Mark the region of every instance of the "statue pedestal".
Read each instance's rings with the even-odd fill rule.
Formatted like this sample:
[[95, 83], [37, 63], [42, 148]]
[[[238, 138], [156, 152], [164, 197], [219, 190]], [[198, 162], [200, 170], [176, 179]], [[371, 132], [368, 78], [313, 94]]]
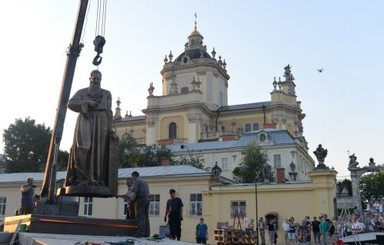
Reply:
[[58, 195], [69, 196], [74, 196], [93, 197], [114, 197], [115, 195], [116, 194], [111, 192], [110, 188], [106, 187], [99, 186], [79, 185], [77, 186], [67, 186], [59, 191]]

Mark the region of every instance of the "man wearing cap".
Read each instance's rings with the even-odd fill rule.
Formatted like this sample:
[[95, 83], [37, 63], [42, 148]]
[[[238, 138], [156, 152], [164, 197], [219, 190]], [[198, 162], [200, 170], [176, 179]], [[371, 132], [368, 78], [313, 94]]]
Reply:
[[135, 204], [136, 210], [136, 220], [139, 226], [138, 232], [138, 236], [145, 237], [149, 237], [150, 235], [149, 209], [150, 199], [150, 194], [149, 190], [148, 183], [140, 177], [138, 171], [132, 172], [132, 177], [134, 184], [132, 190], [132, 199]]
[[183, 220], [182, 213], [183, 204], [182, 200], [178, 197], [176, 197], [176, 192], [174, 189], [170, 189], [169, 193], [170, 195], [170, 199], [168, 199], [166, 206], [165, 216], [164, 218], [164, 222], [167, 222], [167, 216], [168, 218], [168, 223], [170, 227], [170, 234], [172, 239], [175, 239], [180, 240], [181, 234], [181, 221]]

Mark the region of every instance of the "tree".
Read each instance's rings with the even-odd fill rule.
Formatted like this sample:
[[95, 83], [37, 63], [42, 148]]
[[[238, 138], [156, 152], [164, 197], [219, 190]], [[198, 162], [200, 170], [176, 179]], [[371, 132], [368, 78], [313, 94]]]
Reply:
[[360, 180], [361, 199], [364, 203], [365, 200], [370, 200], [373, 198], [375, 199], [380, 197], [384, 197], [384, 188], [383, 190], [384, 182], [384, 176], [382, 173], [378, 172], [374, 172], [374, 173], [363, 175]]
[[271, 170], [271, 166], [267, 164], [268, 160], [268, 156], [266, 152], [262, 150], [262, 149], [255, 141], [246, 147], [242, 152], [243, 157], [241, 162], [238, 167], [233, 170], [234, 179], [238, 181], [244, 183], [250, 183], [255, 181], [256, 177], [260, 179], [267, 179], [270, 181], [274, 180]]
[[120, 167], [139, 167], [156, 166], [160, 165], [163, 159], [171, 159], [172, 155], [169, 149], [164, 146], [153, 145], [151, 146], [143, 145], [139, 146], [136, 142], [134, 138], [129, 134], [127, 134], [120, 140], [119, 145], [119, 155]]
[[209, 170], [209, 168], [205, 168], [204, 165], [204, 159], [202, 155], [200, 154], [196, 154], [192, 151], [188, 151], [188, 154], [179, 156], [175, 159], [171, 161], [171, 165], [188, 165], [201, 169], [205, 170]]
[[67, 170], [67, 166], [68, 162], [69, 154], [67, 151], [63, 151], [59, 150], [57, 160], [57, 171], [63, 171]]
[[[16, 119], [14, 124], [10, 124], [9, 128], [4, 130], [3, 136], [4, 148], [4, 154], [6, 165], [6, 172], [40, 172], [44, 171], [51, 137], [51, 130], [43, 124], [36, 124], [34, 120], [29, 118], [21, 119]], [[59, 151], [57, 162], [60, 170], [65, 169], [66, 164], [68, 157], [68, 152]]]
[[36, 172], [43, 171], [48, 152], [48, 148], [50, 140], [50, 129], [40, 124], [35, 125], [35, 120], [33, 120], [28, 117], [24, 121], [20, 119], [16, 119], [14, 124], [11, 124], [8, 128], [4, 130], [3, 139], [5, 145], [4, 150], [6, 165], [6, 172]]
[[145, 166], [157, 166], [161, 165], [162, 160], [167, 159], [171, 159], [172, 155], [170, 150], [164, 146], [160, 146], [156, 145], [148, 146], [146, 145], [140, 148], [141, 155], [140, 162], [140, 166], [144, 167]]
[[135, 167], [139, 166], [140, 158], [140, 152], [138, 148], [138, 146], [134, 138], [129, 134], [127, 134], [122, 137], [119, 142], [119, 167], [126, 167], [124, 168], [131, 167]]
[[338, 181], [337, 184], [337, 191], [339, 195], [341, 195], [345, 187], [348, 192], [348, 196], [351, 196], [352, 194], [352, 184], [351, 180], [345, 179], [342, 181]]

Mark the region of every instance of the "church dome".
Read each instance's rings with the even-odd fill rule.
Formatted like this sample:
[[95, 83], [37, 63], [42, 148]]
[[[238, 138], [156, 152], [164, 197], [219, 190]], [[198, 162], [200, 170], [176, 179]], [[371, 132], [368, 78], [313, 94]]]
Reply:
[[202, 58], [213, 58], [204, 50], [202, 50], [197, 48], [195, 49], [190, 49], [186, 50], [178, 56], [175, 60], [177, 62], [186, 63], [190, 60]]

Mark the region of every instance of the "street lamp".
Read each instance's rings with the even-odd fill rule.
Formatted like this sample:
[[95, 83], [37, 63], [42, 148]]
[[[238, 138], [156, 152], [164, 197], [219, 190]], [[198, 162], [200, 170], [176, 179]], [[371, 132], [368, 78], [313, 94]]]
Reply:
[[260, 176], [260, 170], [256, 170], [258, 171], [255, 171], [255, 211], [256, 217], [255, 221], [256, 225], [256, 233], [257, 245], [259, 245], [259, 226], [258, 209], [258, 192], [257, 183]]

